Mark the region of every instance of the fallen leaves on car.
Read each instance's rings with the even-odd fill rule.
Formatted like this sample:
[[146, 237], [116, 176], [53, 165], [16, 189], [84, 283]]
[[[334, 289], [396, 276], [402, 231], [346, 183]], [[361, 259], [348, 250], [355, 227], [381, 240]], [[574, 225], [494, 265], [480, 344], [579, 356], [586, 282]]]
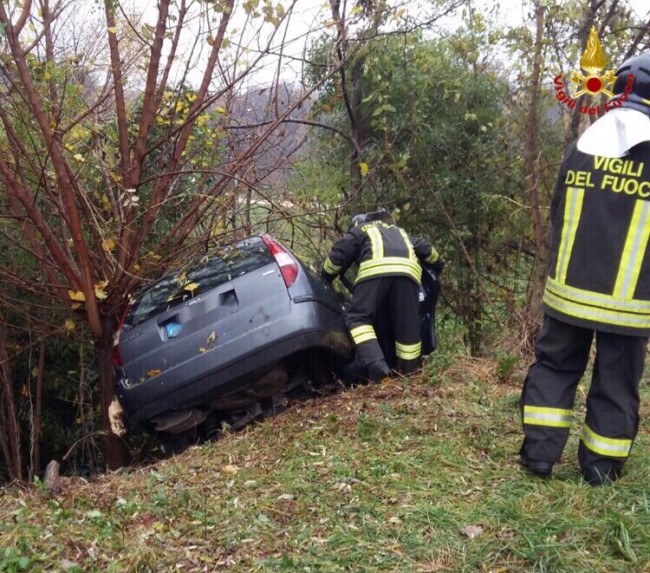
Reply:
[[200, 353], [204, 353], [211, 349], [214, 345], [216, 343], [217, 337], [216, 332], [212, 331], [206, 340], [207, 347], [202, 347], [204, 346], [199, 347], [199, 351]]
[[158, 375], [162, 372], [161, 371], [160, 369], [152, 369], [147, 372], [147, 376], [150, 378]]

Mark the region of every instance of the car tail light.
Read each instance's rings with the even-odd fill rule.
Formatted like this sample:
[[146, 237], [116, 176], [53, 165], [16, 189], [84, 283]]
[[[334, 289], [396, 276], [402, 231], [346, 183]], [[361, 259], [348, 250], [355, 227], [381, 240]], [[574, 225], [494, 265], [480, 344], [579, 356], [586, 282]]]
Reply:
[[298, 275], [298, 264], [285, 248], [277, 242], [274, 238], [267, 234], [263, 234], [261, 237], [264, 242], [267, 246], [271, 255], [273, 255], [279, 267], [286, 286], [289, 287], [293, 285]]
[[122, 367], [123, 365], [119, 348], [119, 343], [120, 335], [128, 313], [129, 307], [127, 306], [120, 320], [116, 331], [114, 336], [113, 347], [113, 355], [114, 365], [117, 367]]

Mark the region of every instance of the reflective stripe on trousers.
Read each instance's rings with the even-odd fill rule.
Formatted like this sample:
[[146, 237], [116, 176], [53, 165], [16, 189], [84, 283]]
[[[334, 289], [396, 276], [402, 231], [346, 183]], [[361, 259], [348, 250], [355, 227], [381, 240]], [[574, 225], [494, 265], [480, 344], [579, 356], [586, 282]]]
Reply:
[[567, 409], [546, 407], [534, 406], [525, 404], [523, 410], [523, 423], [533, 425], [561, 428], [570, 428], [573, 420], [572, 410]]

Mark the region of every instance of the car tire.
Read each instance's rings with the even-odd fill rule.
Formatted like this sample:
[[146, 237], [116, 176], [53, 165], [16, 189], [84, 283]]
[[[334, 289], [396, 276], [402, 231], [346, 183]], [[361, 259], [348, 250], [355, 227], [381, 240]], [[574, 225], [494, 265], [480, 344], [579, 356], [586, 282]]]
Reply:
[[331, 363], [326, 356], [320, 356], [312, 362], [308, 372], [309, 385], [314, 393], [318, 395], [328, 394], [334, 392], [338, 386], [338, 380], [331, 366]]
[[157, 435], [161, 443], [164, 453], [168, 456], [175, 455], [181, 453], [196, 442], [195, 430], [188, 430], [183, 432], [178, 433], [158, 432]]

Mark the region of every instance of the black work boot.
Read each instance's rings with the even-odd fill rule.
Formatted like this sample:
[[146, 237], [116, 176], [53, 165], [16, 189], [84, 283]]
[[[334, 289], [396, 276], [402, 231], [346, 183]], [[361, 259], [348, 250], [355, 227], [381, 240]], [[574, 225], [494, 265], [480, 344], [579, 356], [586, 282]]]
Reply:
[[520, 465], [533, 474], [542, 477], [549, 477], [552, 473], [553, 466], [553, 462], [544, 461], [540, 460], [534, 460], [526, 458], [522, 455], [519, 459]]
[[390, 377], [391, 371], [384, 360], [380, 359], [368, 364], [367, 368], [370, 380], [375, 383], [382, 381], [385, 378]]
[[551, 475], [553, 467], [553, 462], [531, 459], [527, 455], [527, 446], [525, 438], [519, 452], [519, 464], [533, 474], [542, 477], [548, 477]]
[[612, 464], [604, 462], [602, 463], [591, 464], [582, 468], [582, 473], [584, 478], [587, 483], [593, 486], [598, 486], [610, 484], [622, 476], [622, 467], [618, 464]]

